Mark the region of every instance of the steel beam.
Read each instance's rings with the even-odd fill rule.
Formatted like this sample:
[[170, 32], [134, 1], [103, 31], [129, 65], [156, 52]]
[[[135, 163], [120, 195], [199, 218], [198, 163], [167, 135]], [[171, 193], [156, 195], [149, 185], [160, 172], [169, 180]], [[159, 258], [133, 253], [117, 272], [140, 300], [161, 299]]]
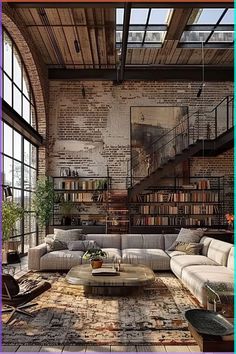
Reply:
[[[15, 8], [124, 8], [126, 3], [124, 2], [63, 2], [19, 2], [9, 1], [8, 4]], [[231, 0], [225, 1], [212, 1], [204, 2], [204, 0], [199, 0], [195, 2], [189, 2], [185, 1], [181, 2], [177, 1], [164, 2], [166, 1], [156, 2], [133, 2], [132, 5], [133, 8], [194, 8], [218, 8], [222, 7], [227, 8], [233, 8], [235, 3]]]
[[[199, 65], [196, 66], [192, 65], [181, 65], [177, 66], [167, 65], [162, 65], [154, 68], [146, 67], [126, 67], [124, 74], [124, 80], [137, 80], [160, 81], [176, 81], [180, 80], [187, 81], [202, 81], [202, 67]], [[117, 69], [48, 69], [48, 78], [51, 80], [98, 80], [117, 81]], [[205, 81], [233, 81], [234, 75], [233, 67], [225, 66], [205, 66]]]
[[123, 31], [122, 41], [121, 54], [121, 63], [119, 72], [118, 77], [118, 81], [121, 82], [124, 80], [124, 76], [126, 60], [127, 50], [128, 41], [129, 29], [130, 18], [131, 10], [131, 5], [130, 3], [126, 3], [125, 6], [124, 14]]

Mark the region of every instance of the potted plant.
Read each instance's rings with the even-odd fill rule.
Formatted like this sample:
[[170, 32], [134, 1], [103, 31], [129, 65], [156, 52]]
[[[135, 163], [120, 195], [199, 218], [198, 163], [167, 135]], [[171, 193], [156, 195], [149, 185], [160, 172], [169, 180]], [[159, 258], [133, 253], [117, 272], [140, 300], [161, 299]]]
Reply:
[[2, 200], [2, 236], [3, 246], [2, 261], [6, 263], [8, 248], [9, 250], [8, 243], [15, 226], [16, 222], [22, 218], [23, 218], [24, 213], [24, 209], [15, 203], [8, 200], [4, 200], [3, 202]]
[[49, 225], [49, 223], [53, 214], [54, 198], [54, 192], [53, 183], [46, 177], [42, 177], [37, 180], [36, 184], [36, 188], [35, 192], [33, 196], [33, 206], [36, 216], [38, 224], [42, 228]]
[[87, 251], [86, 251], [84, 255], [83, 254], [83, 259], [90, 260], [92, 268], [94, 269], [101, 268], [103, 263], [103, 258], [106, 258], [107, 256], [106, 252], [101, 250], [102, 249], [91, 249]]
[[73, 203], [70, 201], [64, 201], [61, 205], [61, 209], [63, 214], [62, 223], [62, 225], [71, 225], [71, 213], [73, 209]]

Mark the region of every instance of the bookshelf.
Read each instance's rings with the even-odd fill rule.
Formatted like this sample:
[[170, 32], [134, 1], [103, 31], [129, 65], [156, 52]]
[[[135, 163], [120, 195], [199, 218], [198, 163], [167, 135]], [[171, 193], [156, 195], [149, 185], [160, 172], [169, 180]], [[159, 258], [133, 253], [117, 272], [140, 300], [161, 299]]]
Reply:
[[129, 202], [130, 222], [130, 232], [134, 233], [171, 232], [182, 227], [204, 227], [217, 228], [222, 227], [224, 220], [224, 181], [223, 177], [188, 177], [187, 183], [183, 177], [167, 178], [167, 184], [153, 187], [136, 196]]
[[54, 203], [53, 218], [51, 227], [60, 228], [83, 228], [84, 231], [93, 233], [94, 232], [105, 233], [106, 229], [107, 201], [108, 192], [110, 188], [111, 182], [110, 177], [90, 177], [68, 176], [57, 176], [52, 177], [54, 189]]

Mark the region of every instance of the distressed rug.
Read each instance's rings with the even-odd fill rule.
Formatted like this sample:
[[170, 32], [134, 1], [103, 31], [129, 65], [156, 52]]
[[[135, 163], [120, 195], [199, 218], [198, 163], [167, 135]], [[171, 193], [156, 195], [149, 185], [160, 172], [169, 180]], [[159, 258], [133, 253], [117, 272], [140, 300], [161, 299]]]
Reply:
[[30, 310], [37, 316], [33, 318], [19, 315], [8, 325], [4, 324], [8, 318], [7, 314], [3, 316], [3, 345], [79, 345], [83, 344], [104, 345], [128, 345], [135, 344], [172, 345], [183, 345], [196, 344], [188, 329], [184, 314], [186, 310], [200, 307], [198, 302], [172, 273], [158, 273], [155, 281], [151, 287], [145, 288], [143, 292], [134, 295], [119, 297], [112, 296], [108, 297], [90, 295], [86, 297], [83, 291], [83, 287], [68, 284], [65, 279], [65, 274], [53, 273], [34, 273], [30, 272], [22, 278], [35, 279], [44, 279], [52, 283], [52, 288], [36, 299], [38, 305]]

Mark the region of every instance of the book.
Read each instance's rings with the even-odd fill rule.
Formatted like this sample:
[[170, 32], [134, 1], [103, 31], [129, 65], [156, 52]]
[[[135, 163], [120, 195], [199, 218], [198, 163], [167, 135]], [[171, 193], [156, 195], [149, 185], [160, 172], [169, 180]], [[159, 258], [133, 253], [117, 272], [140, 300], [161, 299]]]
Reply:
[[103, 267], [101, 268], [93, 269], [92, 271], [92, 275], [96, 276], [100, 275], [102, 276], [106, 275], [110, 276], [115, 275], [119, 275], [119, 274], [116, 269], [112, 268], [107, 268]]

